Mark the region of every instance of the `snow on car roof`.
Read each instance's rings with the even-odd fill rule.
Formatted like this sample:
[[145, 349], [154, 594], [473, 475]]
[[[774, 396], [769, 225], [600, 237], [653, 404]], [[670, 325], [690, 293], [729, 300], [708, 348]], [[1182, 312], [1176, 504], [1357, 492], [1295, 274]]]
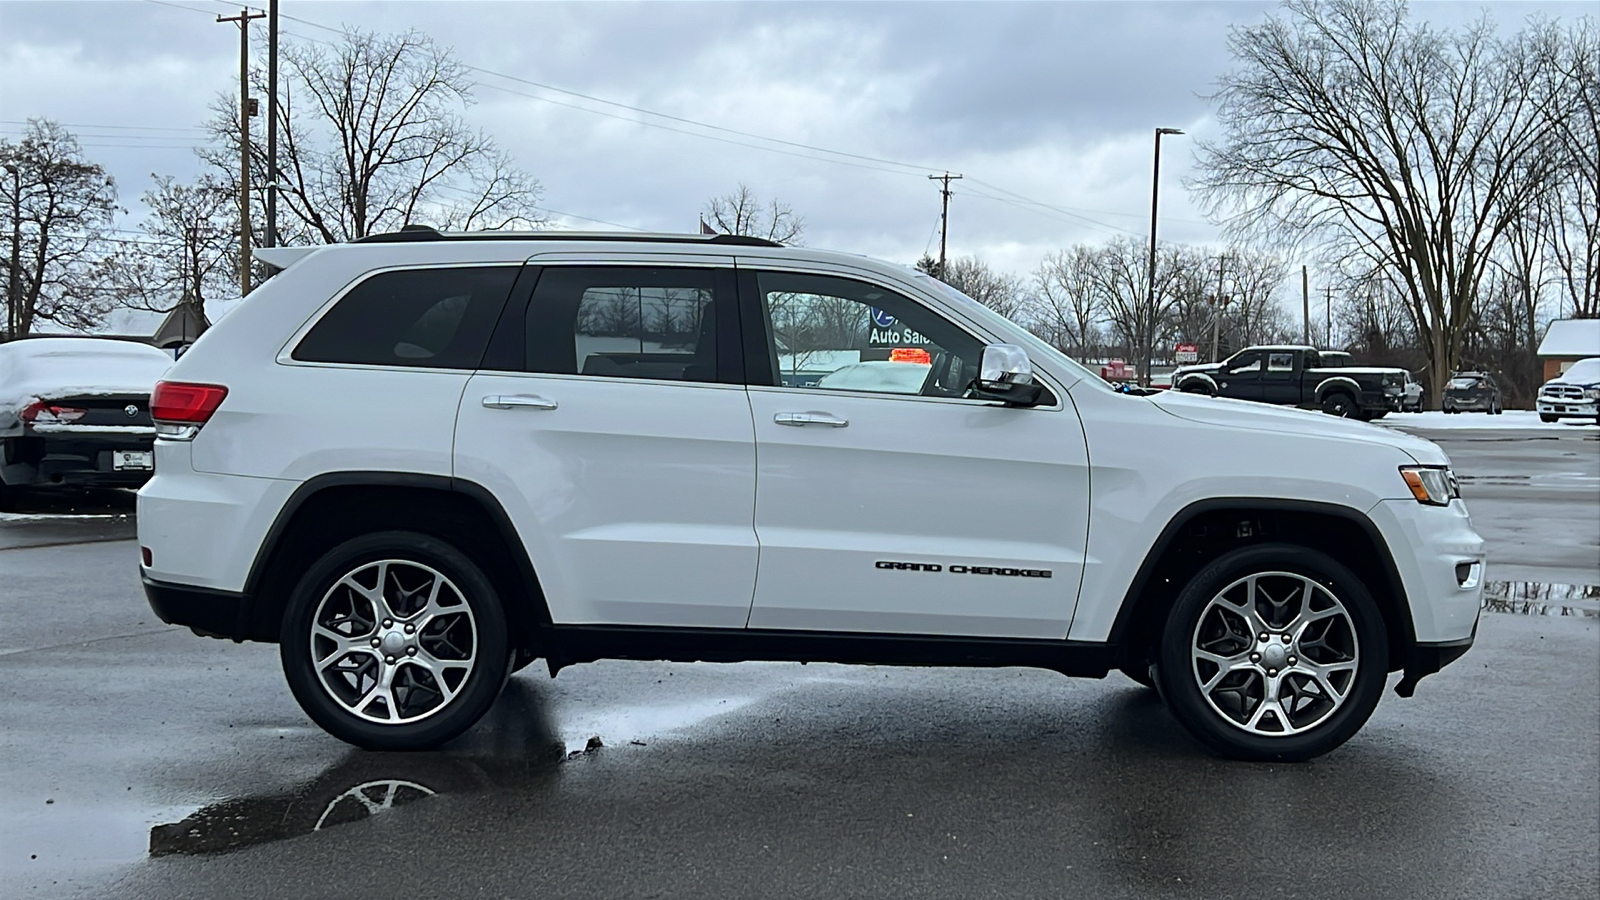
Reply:
[[1537, 352], [1538, 356], [1573, 357], [1587, 357], [1600, 356], [1600, 319], [1568, 319], [1551, 322]]
[[148, 394], [173, 362], [172, 356], [146, 344], [100, 338], [40, 338], [15, 341], [0, 345], [0, 430], [26, 405], [36, 399], [72, 396], [102, 396], [122, 394]]

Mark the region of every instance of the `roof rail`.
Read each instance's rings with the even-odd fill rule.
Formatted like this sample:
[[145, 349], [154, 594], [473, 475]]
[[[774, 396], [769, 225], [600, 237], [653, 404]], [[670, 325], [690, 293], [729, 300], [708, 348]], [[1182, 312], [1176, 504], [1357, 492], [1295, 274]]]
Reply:
[[697, 234], [552, 231], [542, 232], [441, 232], [428, 225], [407, 224], [400, 231], [372, 234], [357, 239], [352, 243], [388, 243], [458, 241], [599, 241], [604, 242], [710, 244], [777, 248], [783, 244], [758, 237], [728, 234], [703, 235]]

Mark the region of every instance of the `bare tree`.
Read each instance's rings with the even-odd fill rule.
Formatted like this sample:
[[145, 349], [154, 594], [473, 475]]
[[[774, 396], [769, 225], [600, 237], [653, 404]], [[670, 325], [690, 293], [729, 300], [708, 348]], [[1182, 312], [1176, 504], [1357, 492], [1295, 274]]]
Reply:
[[237, 207], [234, 194], [212, 175], [206, 174], [193, 184], [178, 184], [171, 176], [154, 176], [156, 187], [141, 197], [149, 213], [141, 225], [142, 239], [129, 245], [103, 273], [107, 283], [120, 302], [132, 308], [166, 312], [187, 301], [203, 312], [207, 299], [230, 294], [237, 296]]
[[1150, 292], [1148, 281], [1148, 241], [1117, 237], [1101, 249], [1095, 273], [1096, 285], [1113, 337], [1121, 343], [1128, 357], [1140, 362], [1139, 379], [1148, 386], [1150, 376], [1148, 363], [1156, 358], [1157, 348], [1171, 332], [1169, 314], [1176, 299], [1175, 278], [1180, 263], [1179, 250], [1170, 246], [1158, 250], [1155, 291]]
[[1096, 289], [1097, 250], [1089, 245], [1080, 244], [1047, 255], [1034, 274], [1037, 297], [1036, 315], [1057, 346], [1084, 363], [1096, 349], [1100, 340], [1099, 323], [1103, 317], [1103, 301]]
[[1573, 317], [1600, 317], [1600, 30], [1593, 19], [1583, 19], [1566, 33], [1556, 32], [1542, 42], [1564, 89], [1556, 104], [1545, 110], [1555, 129], [1562, 160], [1553, 190], [1545, 196], [1543, 224], [1547, 249], [1559, 273], [1559, 283]]
[[1487, 18], [1452, 33], [1413, 23], [1400, 0], [1288, 0], [1284, 16], [1271, 16], [1260, 26], [1236, 29], [1228, 41], [1238, 68], [1222, 77], [1214, 99], [1224, 137], [1200, 147], [1201, 176], [1192, 184], [1214, 214], [1226, 216], [1232, 233], [1285, 236], [1319, 243], [1338, 259], [1358, 259], [1393, 272], [1414, 315], [1436, 384], [1455, 366], [1477, 287], [1514, 212], [1536, 201], [1560, 160], [1550, 151], [1561, 85], [1537, 30], [1498, 41]]
[[76, 138], [58, 123], [33, 118], [20, 141], [0, 140], [0, 181], [4, 195], [0, 202], [0, 234], [6, 242], [6, 252], [0, 262], [0, 288], [6, 291], [7, 320], [4, 335], [7, 339], [27, 336], [40, 319], [71, 329], [97, 325], [111, 306], [109, 295], [99, 289], [94, 274], [96, 262], [106, 247], [117, 195], [114, 181], [101, 166], [86, 159]]
[[[279, 168], [280, 233], [289, 241], [344, 242], [420, 221], [460, 230], [537, 227], [546, 220], [536, 206], [542, 191], [538, 181], [516, 167], [490, 136], [466, 123], [460, 112], [472, 102], [470, 69], [432, 39], [416, 31], [393, 35], [350, 29], [334, 44], [285, 43], [280, 51]], [[226, 183], [236, 185], [239, 150], [238, 98], [225, 93], [214, 103], [213, 144], [199, 152]], [[259, 201], [269, 180], [263, 146], [253, 142], [252, 181]], [[255, 93], [266, 94], [264, 72], [252, 71]]]
[[741, 182], [728, 194], [708, 199], [702, 213], [702, 220], [719, 233], [758, 237], [782, 244], [797, 246], [803, 245], [804, 219], [794, 214], [790, 206], [774, 198], [763, 202], [748, 186]]
[[916, 263], [918, 270], [939, 279], [987, 307], [1024, 325], [1032, 302], [1019, 279], [996, 271], [978, 257], [970, 255], [948, 259], [943, 274], [938, 274], [938, 261], [925, 256]]

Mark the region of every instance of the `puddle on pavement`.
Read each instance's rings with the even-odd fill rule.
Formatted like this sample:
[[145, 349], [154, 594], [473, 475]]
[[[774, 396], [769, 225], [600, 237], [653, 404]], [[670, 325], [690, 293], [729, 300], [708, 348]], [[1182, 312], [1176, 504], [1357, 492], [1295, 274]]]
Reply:
[[204, 807], [180, 821], [153, 826], [149, 836], [149, 856], [215, 854], [316, 832], [365, 819], [442, 794], [469, 793], [521, 785], [548, 775], [567, 757], [566, 748], [551, 726], [546, 704], [533, 687], [513, 679], [489, 715], [472, 732], [441, 751], [425, 753], [383, 753], [354, 750], [312, 780], [261, 795], [223, 800]]
[[556, 726], [546, 699], [528, 682], [514, 678], [487, 717], [465, 737], [433, 753], [382, 753], [353, 750], [314, 779], [275, 792], [211, 803], [180, 821], [157, 825], [149, 831], [149, 856], [214, 854], [312, 833], [372, 817], [434, 796], [520, 788], [550, 775], [562, 762], [610, 746], [622, 746], [681, 729], [747, 705], [753, 698], [732, 697], [696, 703], [610, 708], [585, 712]]
[[1600, 618], [1600, 585], [1552, 583], [1525, 581], [1489, 581], [1484, 584], [1483, 611], [1523, 615]]

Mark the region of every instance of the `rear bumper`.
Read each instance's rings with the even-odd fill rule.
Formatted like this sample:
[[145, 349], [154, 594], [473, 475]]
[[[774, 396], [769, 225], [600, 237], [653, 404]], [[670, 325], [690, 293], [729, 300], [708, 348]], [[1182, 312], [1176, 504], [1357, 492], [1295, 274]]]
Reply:
[[119, 434], [67, 434], [63, 433], [6, 438], [0, 442], [0, 480], [11, 486], [110, 487], [137, 487], [147, 482], [154, 472], [147, 469], [118, 470], [114, 468], [112, 450], [153, 451], [154, 436]]
[[141, 578], [148, 603], [157, 616], [165, 623], [189, 627], [198, 634], [243, 642], [248, 631], [251, 602], [247, 594], [156, 581], [141, 571]]

